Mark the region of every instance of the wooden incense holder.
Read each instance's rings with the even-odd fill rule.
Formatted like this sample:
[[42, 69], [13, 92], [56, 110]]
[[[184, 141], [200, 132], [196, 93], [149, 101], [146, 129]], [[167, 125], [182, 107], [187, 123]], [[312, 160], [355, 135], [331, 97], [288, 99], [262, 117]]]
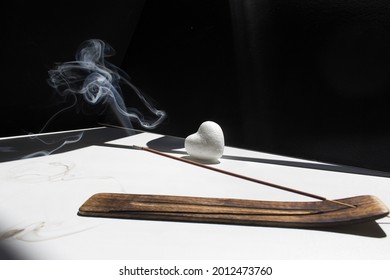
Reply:
[[[329, 227], [355, 223], [372, 221], [388, 216], [390, 210], [377, 198], [369, 195], [352, 197], [331, 201], [327, 200], [311, 202], [292, 202], [264, 201], [237, 199], [176, 196], [111, 193], [98, 193], [89, 198], [79, 209], [78, 215], [82, 216], [112, 218], [170, 221], [210, 223], [259, 226], [286, 227], [300, 228]], [[336, 203], [334, 201], [356, 206], [350, 207]]]

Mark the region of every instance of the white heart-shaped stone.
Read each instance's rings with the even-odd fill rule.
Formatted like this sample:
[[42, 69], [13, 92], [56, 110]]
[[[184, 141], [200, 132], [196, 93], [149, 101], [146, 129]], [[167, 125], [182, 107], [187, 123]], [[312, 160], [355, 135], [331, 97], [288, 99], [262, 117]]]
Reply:
[[220, 126], [216, 123], [212, 121], [204, 121], [200, 126], [197, 132], [188, 136], [185, 140], [185, 147], [186, 151], [191, 157], [205, 161], [212, 162], [216, 161], [223, 155], [224, 149], [224, 135], [222, 130]]

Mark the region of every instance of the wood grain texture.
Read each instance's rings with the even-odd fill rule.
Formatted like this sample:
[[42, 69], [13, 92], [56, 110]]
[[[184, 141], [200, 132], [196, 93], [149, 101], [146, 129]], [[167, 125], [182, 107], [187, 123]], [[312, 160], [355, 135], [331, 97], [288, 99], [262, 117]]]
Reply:
[[260, 226], [305, 228], [318, 227], [328, 227], [370, 221], [385, 217], [390, 213], [388, 209], [377, 197], [366, 195], [335, 200], [357, 206], [353, 208], [326, 201], [304, 202], [289, 202], [267, 201], [221, 198], [190, 197], [182, 196], [152, 195], [116, 193], [98, 193], [89, 198], [79, 209], [79, 216], [151, 220], [211, 223]]

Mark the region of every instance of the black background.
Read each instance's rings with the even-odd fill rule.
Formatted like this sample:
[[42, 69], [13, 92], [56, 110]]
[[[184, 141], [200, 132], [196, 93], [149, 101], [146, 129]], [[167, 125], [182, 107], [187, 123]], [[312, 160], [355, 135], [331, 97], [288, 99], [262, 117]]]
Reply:
[[[47, 72], [57, 62], [74, 60], [74, 55], [80, 43], [91, 38], [101, 39], [111, 45], [117, 52], [109, 61], [120, 67], [132, 77], [132, 82], [155, 101], [155, 106], [167, 112], [168, 118], [155, 132], [185, 137], [194, 132], [204, 120], [213, 120], [220, 124], [224, 131], [227, 145], [292, 156], [390, 171], [390, 130], [389, 126], [390, 60], [390, 4], [386, 1], [329, 0], [325, 1], [294, 0], [290, 1], [230, 0], [162, 1], [56, 1], [49, 5], [35, 1], [4, 1], [1, 5], [1, 41], [0, 137], [38, 132], [52, 115], [65, 107], [69, 101], [60, 99], [47, 84]], [[51, 131], [95, 126], [97, 122], [106, 120], [104, 116], [91, 113], [87, 114], [75, 109], [64, 112], [46, 128]]]

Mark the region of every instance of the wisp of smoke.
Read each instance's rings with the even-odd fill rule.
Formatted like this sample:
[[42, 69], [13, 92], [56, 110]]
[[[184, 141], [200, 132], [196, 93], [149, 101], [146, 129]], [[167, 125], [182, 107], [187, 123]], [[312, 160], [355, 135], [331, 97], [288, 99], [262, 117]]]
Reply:
[[[129, 80], [128, 76], [121, 69], [106, 61], [106, 57], [114, 55], [114, 49], [103, 41], [98, 39], [90, 39], [81, 44], [76, 55], [76, 60], [59, 64], [53, 69], [49, 71], [49, 85], [53, 87], [58, 93], [64, 96], [73, 96], [75, 101], [70, 107], [74, 106], [77, 102], [77, 95], [81, 95], [88, 104], [97, 105], [109, 104], [123, 126], [132, 129], [132, 121], [135, 121], [145, 129], [152, 129], [156, 127], [165, 119], [166, 115], [164, 111], [157, 110], [146, 98]], [[133, 91], [154, 117], [150, 120], [145, 118], [143, 114], [137, 108], [127, 108], [122, 95], [120, 84], [126, 85]], [[50, 118], [52, 119], [62, 111]]]
[[[76, 143], [83, 137], [84, 132], [77, 133], [77, 134], [65, 137], [65, 139], [61, 139], [56, 142], [58, 142], [62, 143], [60, 144], [56, 144], [56, 147], [49, 150], [42, 150], [35, 152], [29, 154], [22, 157], [22, 159], [32, 158], [34, 157], [43, 156], [47, 156], [52, 154], [59, 150], [66, 145]], [[30, 139], [35, 139], [39, 141], [48, 146], [51, 145], [52, 147], [53, 143], [48, 143], [38, 136], [31, 136]]]

